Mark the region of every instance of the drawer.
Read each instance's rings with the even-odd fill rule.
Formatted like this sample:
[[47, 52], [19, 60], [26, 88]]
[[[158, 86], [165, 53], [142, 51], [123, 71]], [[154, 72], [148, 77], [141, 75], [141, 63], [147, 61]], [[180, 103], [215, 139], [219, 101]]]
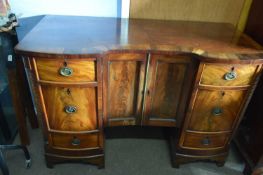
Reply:
[[66, 131], [81, 131], [94, 130], [98, 128], [97, 99], [97, 87], [62, 87], [51, 85], [41, 85], [41, 92], [42, 90], [44, 104], [47, 117], [47, 121], [49, 129], [53, 130]]
[[76, 59], [68, 60], [58, 59], [54, 60], [50, 59], [35, 59], [38, 75], [40, 80], [50, 81], [67, 82], [83, 82], [96, 81], [96, 61], [92, 60], [82, 59]]
[[184, 135], [182, 146], [184, 147], [196, 149], [216, 149], [221, 148], [225, 146], [228, 140], [229, 136], [225, 134], [203, 134], [186, 132]]
[[241, 109], [247, 90], [202, 90], [198, 89], [197, 93], [190, 117], [189, 122], [187, 129], [193, 131], [214, 132], [227, 131], [231, 131], [234, 126], [236, 120], [238, 116], [239, 110]]
[[59, 148], [76, 149], [94, 148], [99, 147], [99, 133], [85, 134], [73, 134], [55, 133], [51, 133], [50, 136], [51, 142], [53, 147]]
[[221, 86], [240, 86], [249, 85], [253, 82], [254, 76], [257, 70], [258, 65], [235, 65], [215, 64], [205, 64], [203, 70], [201, 77], [200, 84], [206, 85]]

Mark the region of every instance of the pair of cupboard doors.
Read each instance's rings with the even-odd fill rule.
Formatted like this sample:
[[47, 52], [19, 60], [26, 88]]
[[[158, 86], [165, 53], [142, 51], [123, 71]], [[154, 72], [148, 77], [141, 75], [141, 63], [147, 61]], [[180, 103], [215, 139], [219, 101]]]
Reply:
[[104, 122], [105, 126], [141, 125], [158, 126], [165, 126], [174, 127], [179, 125], [184, 117], [191, 86], [195, 72], [195, 64], [189, 55], [174, 55], [156, 54], [112, 53], [103, 58], [103, 100]]

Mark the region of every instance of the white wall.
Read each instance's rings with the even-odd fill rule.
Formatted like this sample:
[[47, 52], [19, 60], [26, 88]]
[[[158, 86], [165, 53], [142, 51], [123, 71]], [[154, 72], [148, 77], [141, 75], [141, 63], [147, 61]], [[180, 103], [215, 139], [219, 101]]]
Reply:
[[121, 0], [126, 2], [122, 4], [126, 5], [125, 6], [125, 13], [121, 11], [122, 13], [118, 15], [118, 5], [121, 5], [120, 0], [9, 0], [12, 12], [16, 13], [17, 17], [24, 17], [40, 15], [46, 14], [67, 15], [91, 16], [117, 17], [124, 13], [127, 17], [128, 12], [127, 11], [127, 0]]

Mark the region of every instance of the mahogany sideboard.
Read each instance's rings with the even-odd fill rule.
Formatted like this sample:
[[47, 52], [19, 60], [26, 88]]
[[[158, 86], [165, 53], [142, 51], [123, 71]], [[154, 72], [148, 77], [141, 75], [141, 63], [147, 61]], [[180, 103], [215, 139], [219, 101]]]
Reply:
[[92, 17], [64, 16], [54, 16], [50, 15], [43, 18], [24, 38], [15, 48], [16, 52], [21, 55], [32, 85], [38, 115], [42, 120], [42, 125], [45, 142], [45, 154], [47, 166], [52, 168], [55, 163], [67, 161], [82, 161], [104, 167], [104, 128], [118, 126], [148, 126], [178, 128], [179, 132], [171, 134], [170, 144], [171, 148], [172, 166], [177, 167], [183, 163], [199, 160], [209, 160], [217, 162], [218, 167], [224, 165], [230, 143], [256, 86], [262, 70], [263, 56], [263, 50], [259, 45], [247, 36], [239, 32], [231, 24], [219, 23], [131, 19]]

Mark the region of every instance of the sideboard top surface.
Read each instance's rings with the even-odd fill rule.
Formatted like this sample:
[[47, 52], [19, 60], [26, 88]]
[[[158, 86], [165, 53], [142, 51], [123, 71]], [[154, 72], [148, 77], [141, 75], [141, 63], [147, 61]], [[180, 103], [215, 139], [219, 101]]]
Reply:
[[261, 56], [263, 52], [260, 46], [246, 35], [239, 32], [231, 24], [221, 23], [199, 22], [175, 21], [136, 19], [111, 18], [105, 17], [92, 17], [68, 16], [46, 15], [24, 38], [15, 48], [18, 53], [35, 56], [66, 55], [77, 55], [88, 56], [97, 54], [101, 54], [112, 51], [165, 51], [194, 53], [200, 55], [225, 58], [224, 57], [236, 58], [238, 54], [256, 54]]

